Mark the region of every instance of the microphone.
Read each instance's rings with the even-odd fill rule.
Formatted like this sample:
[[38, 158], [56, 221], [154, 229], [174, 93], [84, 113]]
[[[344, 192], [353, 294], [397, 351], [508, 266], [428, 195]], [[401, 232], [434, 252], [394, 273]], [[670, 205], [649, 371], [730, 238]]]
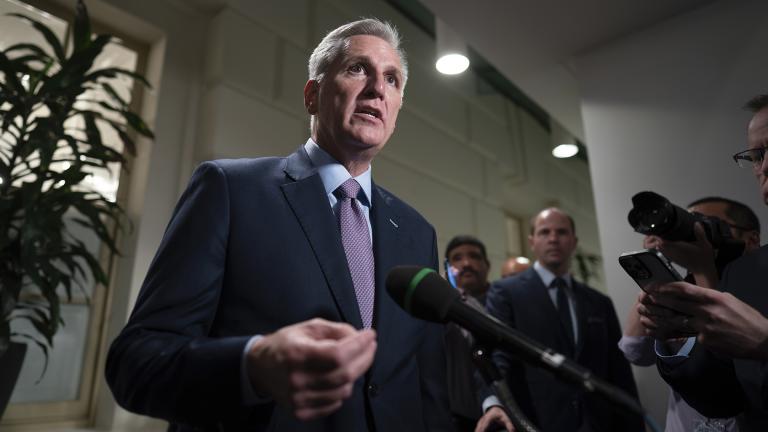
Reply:
[[389, 273], [386, 280], [387, 290], [396, 303], [412, 316], [428, 321], [442, 323], [453, 322], [472, 332], [475, 337], [490, 347], [501, 347], [511, 352], [523, 361], [550, 371], [558, 378], [572, 383], [588, 392], [598, 394], [632, 412], [644, 416], [644, 412], [638, 401], [622, 390], [596, 377], [587, 369], [496, 319], [465, 304], [457, 291], [432, 269], [414, 266], [396, 266]]

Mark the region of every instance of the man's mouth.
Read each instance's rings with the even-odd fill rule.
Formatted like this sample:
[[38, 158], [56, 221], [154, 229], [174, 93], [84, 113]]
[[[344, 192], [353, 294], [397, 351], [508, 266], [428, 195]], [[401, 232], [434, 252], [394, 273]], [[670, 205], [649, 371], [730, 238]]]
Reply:
[[381, 120], [382, 116], [382, 115], [381, 111], [375, 108], [369, 107], [359, 107], [355, 110], [355, 114], [359, 114], [373, 118]]

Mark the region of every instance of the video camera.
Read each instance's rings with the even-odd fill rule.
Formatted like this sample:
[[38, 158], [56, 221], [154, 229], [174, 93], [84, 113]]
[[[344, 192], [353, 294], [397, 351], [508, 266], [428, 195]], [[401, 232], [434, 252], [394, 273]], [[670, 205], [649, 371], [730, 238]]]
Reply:
[[721, 219], [686, 210], [673, 204], [666, 198], [653, 192], [645, 191], [632, 196], [633, 207], [627, 216], [630, 224], [636, 232], [647, 235], [655, 235], [669, 241], [695, 241], [694, 224], [698, 221], [703, 227], [707, 239], [717, 251], [716, 265], [720, 274], [727, 263], [743, 255], [744, 243], [732, 237], [729, 225]]

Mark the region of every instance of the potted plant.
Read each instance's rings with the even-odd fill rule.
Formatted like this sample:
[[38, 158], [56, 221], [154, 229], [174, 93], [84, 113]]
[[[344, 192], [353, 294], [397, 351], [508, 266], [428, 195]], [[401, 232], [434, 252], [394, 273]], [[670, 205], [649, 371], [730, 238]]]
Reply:
[[[11, 380], [11, 389], [16, 377], [7, 378], [9, 367], [2, 364], [4, 360], [19, 359], [18, 371], [26, 346], [17, 342], [30, 342], [41, 348], [47, 361], [53, 338], [62, 323], [60, 312], [60, 297], [71, 298], [74, 289], [83, 289], [88, 278], [100, 284], [108, 284], [107, 271], [82, 241], [73, 235], [68, 227], [76, 224], [95, 234], [113, 255], [117, 252], [116, 235], [124, 215], [120, 206], [83, 182], [95, 170], [126, 163], [123, 153], [102, 140], [102, 131], [109, 129], [115, 130], [128, 154], [135, 154], [135, 133], [152, 138], [152, 133], [143, 120], [129, 109], [129, 102], [110, 85], [109, 80], [119, 76], [127, 76], [149, 85], [143, 77], [119, 68], [93, 69], [94, 62], [112, 37], [92, 34], [87, 10], [82, 0], [78, 0], [74, 23], [62, 41], [44, 24], [24, 15], [11, 14], [33, 26], [45, 39], [47, 46], [19, 42], [0, 51], [0, 383]], [[10, 323], [15, 320], [27, 320], [32, 326], [34, 333], [13, 332]], [[0, 387], [0, 416], [10, 395], [4, 397]]]

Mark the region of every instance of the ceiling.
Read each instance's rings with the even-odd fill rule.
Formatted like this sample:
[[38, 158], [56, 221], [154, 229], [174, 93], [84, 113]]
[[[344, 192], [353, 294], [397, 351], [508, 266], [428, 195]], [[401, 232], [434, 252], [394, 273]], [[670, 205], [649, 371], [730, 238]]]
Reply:
[[667, 0], [661, 1], [629, 0], [475, 0], [471, 3], [464, 0], [419, 0], [429, 9], [457, 32], [465, 37], [466, 42], [482, 55], [503, 74], [574, 134], [583, 140], [584, 136], [579, 103], [578, 84], [568, 65], [571, 60], [592, 50], [676, 16], [715, 2], [717, 0]]
[[[682, 14], [718, 1], [713, 0], [474, 0], [417, 0], [465, 38], [466, 42], [576, 137], [585, 142], [577, 81], [569, 67], [571, 60], [616, 40]], [[199, 10], [212, 13], [224, 6], [229, 0], [185, 0]]]

